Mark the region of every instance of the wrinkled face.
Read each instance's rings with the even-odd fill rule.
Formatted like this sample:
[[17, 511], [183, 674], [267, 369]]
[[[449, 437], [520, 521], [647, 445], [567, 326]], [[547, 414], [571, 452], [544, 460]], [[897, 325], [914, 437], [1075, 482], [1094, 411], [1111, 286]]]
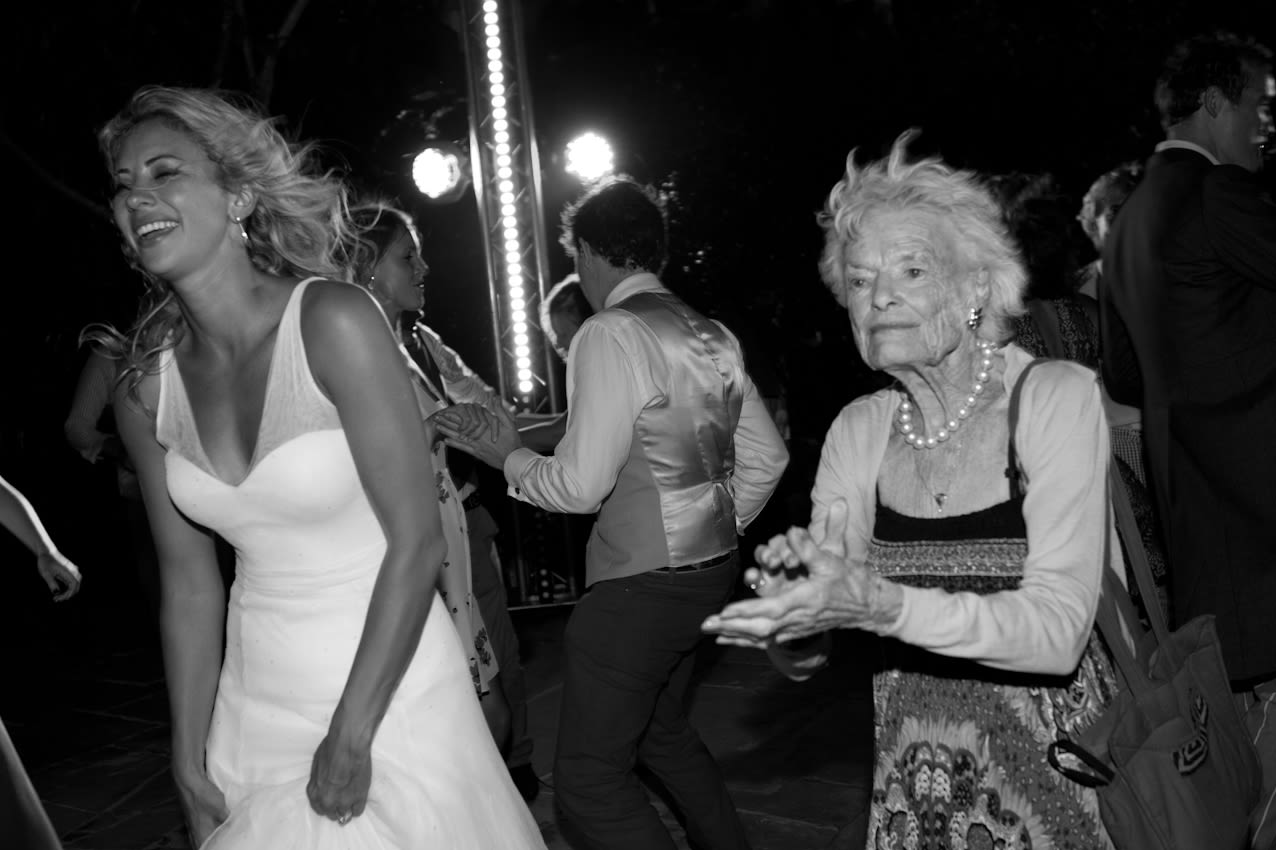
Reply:
[[938, 364], [960, 344], [963, 318], [959, 304], [956, 275], [957, 259], [953, 237], [945, 223], [930, 212], [894, 212], [869, 213], [848, 253], [848, 265], [844, 282], [835, 289], [835, 297], [847, 308], [858, 349], [866, 364], [874, 369], [887, 371]]
[[124, 140], [113, 165], [115, 188], [112, 203], [115, 221], [128, 247], [147, 271], [169, 280], [204, 267], [218, 252], [244, 249], [238, 226], [231, 220], [233, 196], [218, 183], [218, 169], [194, 140], [184, 133], [154, 119], [137, 125]]
[[421, 257], [419, 245], [413, 232], [405, 231], [387, 250], [374, 267], [371, 288], [377, 298], [387, 305], [390, 312], [418, 312], [424, 307], [424, 281], [429, 269]]
[[1249, 84], [1243, 91], [1237, 103], [1231, 103], [1224, 96], [1222, 108], [1216, 119], [1218, 158], [1223, 164], [1237, 165], [1254, 172], [1261, 170], [1263, 150], [1273, 131], [1271, 111], [1271, 103], [1276, 94], [1276, 81], [1267, 67], [1252, 71]]

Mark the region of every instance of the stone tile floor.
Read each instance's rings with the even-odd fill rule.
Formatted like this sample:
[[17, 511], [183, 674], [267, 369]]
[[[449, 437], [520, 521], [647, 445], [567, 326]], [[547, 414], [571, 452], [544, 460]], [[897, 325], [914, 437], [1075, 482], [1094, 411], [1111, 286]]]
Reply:
[[[862, 835], [871, 748], [871, 705], [867, 679], [855, 663], [854, 644], [842, 648], [834, 665], [804, 684], [791, 683], [774, 671], [761, 653], [707, 645], [702, 654], [690, 717], [721, 764], [755, 850], [796, 850], [856, 847], [856, 832]], [[5, 699], [3, 719], [66, 850], [150, 850], [188, 848], [168, 769], [167, 707], [159, 654], [147, 640], [114, 639], [77, 645], [76, 661], [38, 671], [39, 699]], [[529, 694], [529, 724], [535, 741], [534, 766], [542, 781], [542, 792], [531, 806], [551, 850], [570, 847], [559, 831], [554, 817], [552, 764], [561, 676], [561, 637], [569, 606], [515, 611], [514, 620], [522, 638]], [[681, 848], [688, 845], [674, 817], [654, 793], [653, 800]]]

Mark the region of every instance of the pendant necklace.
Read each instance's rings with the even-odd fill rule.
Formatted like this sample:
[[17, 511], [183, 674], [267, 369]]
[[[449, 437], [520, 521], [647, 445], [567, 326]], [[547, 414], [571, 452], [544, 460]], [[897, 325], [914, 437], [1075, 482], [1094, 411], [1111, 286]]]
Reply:
[[[935, 506], [936, 513], [943, 515], [955, 473], [956, 461], [962, 449], [962, 441], [959, 439], [948, 446], [943, 461], [945, 472], [943, 479], [942, 489], [938, 491], [931, 486], [930, 477], [922, 469], [923, 452], [913, 452], [914, 468], [919, 479]], [[934, 458], [935, 454], [929, 454], [928, 458]]]
[[960, 453], [962, 444], [960, 439], [947, 449], [944, 466], [953, 468], [947, 470], [943, 489], [937, 492], [930, 484], [930, 479], [922, 472], [921, 455], [935, 456], [924, 450], [930, 450], [946, 443], [959, 432], [975, 411], [985, 393], [986, 387], [992, 377], [993, 354], [996, 348], [996, 343], [982, 341], [977, 345], [975, 376], [969, 395], [965, 397], [955, 416], [940, 427], [934, 435], [924, 436], [919, 428], [920, 422], [914, 423], [914, 406], [907, 396], [900, 402], [896, 412], [895, 428], [912, 448], [919, 451], [914, 452], [914, 465], [916, 473], [935, 505], [937, 513], [944, 514], [955, 469], [956, 456]]

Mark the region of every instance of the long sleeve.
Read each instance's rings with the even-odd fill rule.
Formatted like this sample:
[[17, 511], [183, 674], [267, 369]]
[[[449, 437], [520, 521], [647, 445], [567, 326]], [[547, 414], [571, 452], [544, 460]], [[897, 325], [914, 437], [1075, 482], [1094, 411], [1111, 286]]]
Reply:
[[1203, 184], [1204, 221], [1211, 244], [1223, 262], [1244, 278], [1265, 289], [1276, 289], [1276, 206], [1251, 174], [1236, 166], [1220, 166], [1210, 170]]
[[611, 491], [629, 454], [634, 424], [645, 405], [655, 394], [650, 376], [643, 376], [635, 365], [646, 360], [626, 345], [624, 336], [611, 326], [615, 316], [597, 316], [584, 324], [572, 342], [568, 358], [568, 419], [565, 433], [552, 456], [542, 456], [528, 449], [518, 449], [505, 460], [504, 469], [511, 495], [542, 508], [563, 513], [593, 514]]
[[82, 457], [90, 462], [97, 461], [107, 435], [97, 430], [97, 423], [109, 402], [116, 368], [115, 361], [96, 351], [92, 351], [80, 374], [67, 418], [64, 424], [64, 434], [67, 441]]
[[445, 391], [454, 402], [487, 405], [499, 397], [499, 393], [468, 367], [457, 353], [445, 344], [433, 330], [418, 322], [416, 330], [438, 367]]
[[889, 435], [890, 421], [895, 405], [888, 391], [882, 391], [871, 396], [857, 400], [844, 408], [827, 431], [811, 495], [812, 507], [810, 531], [815, 540], [823, 542], [828, 514], [834, 502], [844, 499], [848, 506], [848, 524], [843, 542], [846, 561], [862, 564], [867, 556], [876, 510], [876, 482]]
[[1101, 368], [1105, 391], [1114, 401], [1135, 407], [1143, 406], [1143, 391], [1142, 378], [1130, 333], [1119, 313], [1110, 291], [1111, 283], [1103, 280], [1099, 287], [1099, 317], [1102, 355]]
[[[774, 491], [789, 461], [789, 454], [771, 416], [750, 377], [747, 373], [743, 377], [743, 405], [733, 438], [735, 461], [729, 485], [735, 506], [738, 531], [743, 532], [762, 510]], [[745, 361], [735, 337], [724, 327], [723, 329], [738, 350], [740, 363]]]
[[1090, 634], [1099, 597], [1105, 538], [1113, 533], [1106, 497], [1109, 445], [1101, 398], [1093, 374], [1073, 364], [1057, 363], [1037, 369], [1025, 386], [1021, 401], [1024, 411], [1015, 437], [1027, 482], [1024, 510], [1028, 533], [1028, 552], [1019, 589], [987, 595], [905, 587], [901, 617], [882, 633], [941, 654], [975, 660], [995, 668], [1017, 671], [1064, 674], [1073, 670]]

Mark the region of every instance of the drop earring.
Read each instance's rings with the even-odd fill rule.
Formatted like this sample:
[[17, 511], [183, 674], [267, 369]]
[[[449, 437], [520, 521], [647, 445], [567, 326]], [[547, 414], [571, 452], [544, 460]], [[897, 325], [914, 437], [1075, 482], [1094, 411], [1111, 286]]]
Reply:
[[966, 323], [967, 327], [973, 332], [977, 331], [982, 322], [983, 314], [983, 308], [971, 307]]
[[232, 217], [232, 219], [239, 228], [244, 243], [247, 244], [249, 240], [249, 236], [243, 223], [243, 217]]

